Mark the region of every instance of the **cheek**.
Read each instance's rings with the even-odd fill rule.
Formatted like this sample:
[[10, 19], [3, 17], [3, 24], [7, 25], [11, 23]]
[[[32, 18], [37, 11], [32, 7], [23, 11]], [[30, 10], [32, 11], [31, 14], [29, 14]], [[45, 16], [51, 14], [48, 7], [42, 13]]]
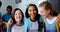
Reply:
[[28, 13], [29, 17], [31, 14], [31, 12], [29, 10]]
[[28, 11], [29, 16], [30, 14], [30, 12]]
[[42, 16], [45, 16], [45, 13], [41, 13]]
[[21, 14], [20, 16], [20, 20], [23, 18]]
[[47, 13], [43, 12], [45, 13], [41, 13], [41, 15], [44, 19], [47, 15]]
[[46, 12], [44, 14], [46, 17], [48, 13]]
[[60, 19], [60, 15], [58, 15], [58, 19]]
[[34, 11], [35, 16], [37, 13], [37, 11]]
[[16, 21], [17, 17], [16, 14], [14, 18], [15, 18]]

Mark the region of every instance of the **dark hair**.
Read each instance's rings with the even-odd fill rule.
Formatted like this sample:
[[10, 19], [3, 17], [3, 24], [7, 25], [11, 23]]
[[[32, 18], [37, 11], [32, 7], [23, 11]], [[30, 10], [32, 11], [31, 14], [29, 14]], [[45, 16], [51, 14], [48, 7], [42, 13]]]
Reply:
[[15, 15], [14, 17], [16, 11], [18, 10], [21, 11], [22, 15], [22, 19], [21, 22], [22, 20], [21, 25], [23, 23], [24, 25], [23, 17], [24, 19], [24, 15], [21, 9], [17, 8], [13, 11], [12, 17], [13, 21], [13, 23], [16, 23], [15, 19]]
[[0, 8], [2, 4], [2, 3], [0, 0]]
[[38, 16], [38, 9], [36, 5], [34, 4], [29, 4], [29, 5], [26, 10], [25, 14], [26, 18], [29, 18], [30, 17], [28, 13], [28, 10], [30, 6], [34, 6], [36, 9], [37, 14], [36, 17]]
[[58, 14], [56, 10], [52, 8], [52, 6], [50, 2], [46, 1], [42, 2], [40, 5], [39, 3], [39, 7], [43, 7], [47, 10], [50, 9], [50, 15], [57, 16]]
[[12, 6], [8, 5], [7, 8], [7, 9], [11, 9], [12, 12]]
[[60, 13], [60, 11], [57, 12]]

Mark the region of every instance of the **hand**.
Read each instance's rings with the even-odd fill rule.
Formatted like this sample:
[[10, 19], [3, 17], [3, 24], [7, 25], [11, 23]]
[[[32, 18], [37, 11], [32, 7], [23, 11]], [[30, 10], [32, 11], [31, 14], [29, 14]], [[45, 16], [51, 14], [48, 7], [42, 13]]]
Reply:
[[0, 22], [0, 27], [3, 23], [4, 22]]
[[12, 26], [13, 25], [13, 21], [14, 20], [10, 19], [9, 18], [8, 25]]

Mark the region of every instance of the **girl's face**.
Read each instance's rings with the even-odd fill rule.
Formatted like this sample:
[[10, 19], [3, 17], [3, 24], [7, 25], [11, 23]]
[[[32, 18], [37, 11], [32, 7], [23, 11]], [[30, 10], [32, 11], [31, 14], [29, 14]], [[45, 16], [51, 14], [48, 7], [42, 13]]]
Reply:
[[34, 19], [36, 16], [37, 12], [35, 7], [34, 6], [30, 6], [28, 10], [28, 13], [31, 19], [32, 17]]
[[22, 15], [21, 11], [17, 10], [15, 13], [15, 20], [17, 23], [21, 21], [22, 19]]
[[58, 16], [58, 21], [60, 21], [60, 14], [58, 14], [58, 15], [57, 18]]
[[40, 7], [40, 14], [43, 18], [47, 17], [50, 13], [50, 12], [49, 8], [47, 11], [44, 7]]
[[11, 9], [8, 8], [7, 11], [8, 14], [11, 14], [12, 10], [11, 12]]

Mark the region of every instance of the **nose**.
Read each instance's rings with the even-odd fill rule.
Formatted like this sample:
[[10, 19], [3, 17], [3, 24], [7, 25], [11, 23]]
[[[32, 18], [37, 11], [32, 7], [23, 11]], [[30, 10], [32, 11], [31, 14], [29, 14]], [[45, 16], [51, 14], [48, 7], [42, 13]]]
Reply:
[[35, 13], [33, 12], [35, 11], [31, 11], [31, 14]]
[[20, 17], [19, 13], [17, 16], [18, 17]]

